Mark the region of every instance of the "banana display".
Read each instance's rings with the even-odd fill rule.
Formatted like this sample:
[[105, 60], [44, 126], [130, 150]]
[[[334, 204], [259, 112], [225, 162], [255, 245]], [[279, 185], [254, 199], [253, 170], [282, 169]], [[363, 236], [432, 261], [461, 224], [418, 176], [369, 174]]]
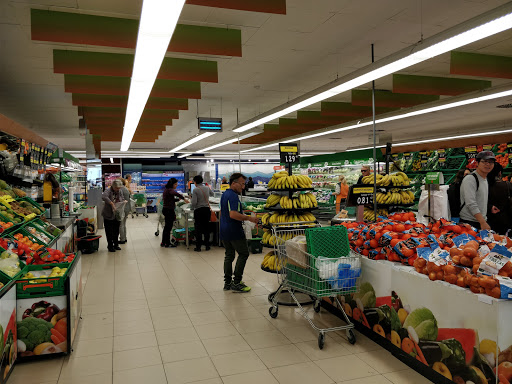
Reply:
[[[376, 186], [409, 186], [410, 182], [409, 178], [404, 172], [398, 172], [394, 174], [387, 174], [384, 176], [377, 173], [376, 179], [377, 177]], [[370, 175], [362, 178], [362, 184], [373, 184], [374, 179], [374, 175]]]
[[275, 194], [271, 194], [267, 199], [265, 206], [265, 208], [273, 207], [279, 204], [281, 208], [286, 209], [303, 209], [316, 208], [318, 205], [316, 198], [312, 193], [308, 193], [304, 194], [300, 194], [296, 197], [289, 198], [288, 196], [283, 196]]
[[281, 270], [283, 266], [283, 262], [279, 260], [278, 256], [275, 255], [273, 251], [269, 252], [265, 256], [261, 265], [261, 268], [264, 269], [272, 271], [277, 271], [277, 272], [281, 271]]
[[268, 184], [268, 189], [282, 189], [284, 190], [289, 189], [308, 188], [312, 188], [312, 183], [311, 179], [307, 176], [303, 175], [295, 175], [289, 176], [287, 171], [282, 171], [274, 174], [273, 176]]
[[392, 189], [386, 193], [378, 192], [376, 194], [376, 199], [378, 204], [387, 204], [391, 205], [410, 204], [414, 202], [415, 197], [412, 191], [407, 190], [407, 191], [402, 190], [398, 189]]
[[[366, 221], [376, 221], [377, 218], [376, 218], [374, 210], [370, 208], [365, 207], [363, 213], [363, 219]], [[386, 218], [389, 214], [388, 210], [382, 208], [377, 210], [377, 216], [386, 216]]]
[[294, 223], [303, 222], [316, 221], [315, 216], [308, 212], [305, 212], [301, 214], [279, 214], [278, 212], [272, 213], [274, 214], [268, 213], [264, 214], [261, 219], [263, 225], [268, 225], [276, 223]]

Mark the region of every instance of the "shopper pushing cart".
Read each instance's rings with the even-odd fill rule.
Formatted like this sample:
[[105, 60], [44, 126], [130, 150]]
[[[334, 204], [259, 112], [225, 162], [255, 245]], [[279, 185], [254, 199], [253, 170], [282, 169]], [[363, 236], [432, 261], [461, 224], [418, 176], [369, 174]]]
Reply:
[[[272, 224], [272, 230], [276, 239], [275, 252], [278, 259], [278, 279], [281, 285], [272, 299], [272, 305], [269, 309], [270, 316], [275, 319], [278, 315], [278, 306], [277, 299], [282, 291], [286, 289], [301, 310], [303, 315], [314, 329], [319, 332], [318, 341], [319, 348], [323, 349], [326, 332], [346, 330], [348, 341], [353, 345], [356, 340], [353, 330], [354, 326], [346, 314], [344, 308], [338, 300], [338, 296], [359, 292], [361, 268], [361, 258], [350, 251], [345, 227], [326, 227], [322, 228], [318, 225], [299, 223]], [[295, 294], [300, 292], [307, 294], [315, 299], [314, 310], [319, 313], [321, 305], [321, 299], [325, 297], [331, 298], [343, 315], [347, 325], [328, 328], [320, 328], [316, 326], [301, 305]]]
[[180, 200], [184, 200], [187, 204], [190, 201], [182, 195], [176, 191], [178, 180], [172, 177], [167, 183], [163, 195], [163, 203], [162, 212], [165, 218], [164, 223], [165, 223], [162, 235], [162, 241], [160, 245], [162, 247], [175, 247], [176, 245], [171, 244], [171, 233], [174, 222], [176, 218], [175, 207], [176, 209], [176, 202]]

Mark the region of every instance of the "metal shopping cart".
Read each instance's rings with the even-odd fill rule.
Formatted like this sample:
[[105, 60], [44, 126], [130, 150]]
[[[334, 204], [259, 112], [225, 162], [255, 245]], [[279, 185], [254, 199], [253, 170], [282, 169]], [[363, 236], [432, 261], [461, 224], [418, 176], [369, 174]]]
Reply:
[[[137, 217], [141, 213], [144, 217], [148, 218], [147, 211], [147, 200], [146, 193], [136, 193], [132, 195], [135, 202], [135, 207], [134, 212]], [[132, 212], [132, 214], [132, 219], [134, 216]]]
[[[277, 298], [282, 291], [286, 289], [300, 309], [303, 315], [314, 329], [319, 332], [318, 341], [319, 348], [323, 349], [326, 332], [346, 330], [348, 341], [353, 345], [356, 339], [352, 324], [346, 313], [337, 296], [358, 292], [360, 286], [361, 264], [361, 258], [350, 251], [347, 239], [347, 248], [345, 252], [348, 256], [335, 257], [325, 252], [326, 257], [313, 255], [307, 252], [307, 246], [305, 240], [309, 228], [324, 230], [336, 229], [339, 227], [326, 227], [322, 228], [317, 224], [312, 227], [305, 226], [301, 223], [287, 224], [272, 224], [272, 230], [276, 238], [275, 252], [278, 258], [278, 279], [280, 287], [272, 299], [272, 305], [269, 309], [269, 315], [273, 318], [278, 317], [278, 307]], [[315, 299], [314, 310], [319, 313], [321, 305], [321, 298], [329, 297], [342, 313], [347, 324], [343, 326], [327, 328], [320, 328], [316, 326], [302, 306], [296, 296], [297, 293], [305, 293]], [[302, 236], [303, 241], [294, 241], [300, 239], [296, 236]], [[333, 244], [338, 248], [341, 244]]]
[[[176, 204], [175, 212], [176, 216], [171, 232], [171, 245], [178, 245], [180, 241], [185, 241], [186, 232], [184, 228], [185, 226], [184, 222], [185, 218], [183, 212], [183, 207], [185, 203], [181, 201]], [[157, 229], [154, 236], [160, 236], [160, 227], [165, 227], [165, 217], [163, 214], [163, 199], [159, 198], [156, 203], [157, 211], [158, 214]]]

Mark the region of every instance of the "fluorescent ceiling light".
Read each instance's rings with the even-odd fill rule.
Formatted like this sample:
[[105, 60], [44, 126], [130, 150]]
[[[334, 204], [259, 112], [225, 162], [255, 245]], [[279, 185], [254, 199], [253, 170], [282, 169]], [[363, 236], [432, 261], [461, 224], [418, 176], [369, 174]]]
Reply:
[[255, 131], [242, 135], [234, 137], [228, 140], [222, 142], [203, 149], [195, 152], [196, 153], [201, 153], [206, 152], [212, 149], [231, 144], [238, 141], [239, 140], [243, 140], [250, 137], [257, 135], [263, 132], [262, 130], [260, 131], [255, 130]]
[[393, 147], [405, 146], [410, 145], [420, 144], [433, 142], [444, 141], [455, 139], [459, 139], [476, 137], [483, 136], [501, 134], [508, 133], [512, 132], [512, 129], [507, 129], [505, 130], [493, 131], [474, 133], [460, 135], [438, 138], [421, 140], [408, 142], [405, 142], [393, 144]]
[[189, 156], [193, 154], [191, 153], [186, 153], [188, 154], [183, 154], [177, 157], [178, 158], [184, 158]]
[[[458, 107], [486, 101], [499, 98], [511, 96], [512, 94], [512, 88], [504, 91], [496, 92], [476, 97], [471, 97], [482, 93], [482, 91], [475, 92], [470, 95], [465, 95], [443, 100], [443, 104], [430, 107], [416, 109], [410, 112], [400, 113], [392, 116], [380, 118], [375, 120], [375, 124], [378, 124], [398, 120], [434, 112]], [[342, 127], [291, 139], [293, 141], [300, 141], [322, 136], [358, 128], [372, 125], [374, 121], [370, 120], [365, 122]], [[264, 146], [256, 147], [240, 152], [248, 152], [266, 148], [273, 145], [277, 145], [279, 143], [275, 143]], [[456, 101], [448, 102], [453, 99], [457, 99]], [[497, 87], [502, 89], [505, 87]]]
[[215, 134], [217, 132], [205, 132], [203, 133], [198, 135], [189, 140], [182, 144], [176, 147], [169, 151], [170, 152], [178, 152], [180, 149], [185, 148], [192, 144], [205, 138]]
[[114, 163], [114, 161], [112, 157], [110, 157], [111, 164], [112, 163]]
[[[362, 150], [373, 149], [373, 146], [368, 146], [370, 147], [354, 148], [345, 150], [345, 152], [358, 151]], [[385, 147], [385, 145], [379, 145], [374, 148], [381, 148]]]
[[[483, 15], [477, 17], [438, 35], [423, 41], [392, 56], [403, 56], [405, 51], [409, 53], [405, 56], [393, 61], [391, 57], [385, 58], [361, 70], [319, 88], [266, 113], [262, 117], [249, 120], [233, 130], [235, 132], [242, 132], [263, 124], [334, 96], [409, 67], [439, 55], [506, 30], [512, 28], [512, 7], [509, 3]], [[440, 37], [455, 30], [456, 35], [440, 40]], [[466, 27], [464, 32], [458, 33], [467, 24], [476, 27]], [[343, 79], [348, 80], [342, 83]], [[356, 75], [362, 72], [360, 76]]]
[[244, 153], [251, 152], [257, 150], [267, 148], [278, 145], [278, 143], [272, 143], [274, 144], [270, 144], [263, 146], [255, 148], [253, 148], [241, 151], [239, 152]]
[[133, 70], [131, 80], [121, 146], [121, 151], [127, 151], [133, 138], [142, 114], [168, 48], [169, 44], [185, 2], [185, 0], [144, 0], [139, 25]]

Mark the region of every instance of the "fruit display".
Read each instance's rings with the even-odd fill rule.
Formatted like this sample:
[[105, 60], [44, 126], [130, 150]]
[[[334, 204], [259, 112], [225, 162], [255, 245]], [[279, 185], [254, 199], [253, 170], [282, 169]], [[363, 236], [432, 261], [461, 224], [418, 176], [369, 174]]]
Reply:
[[282, 270], [283, 266], [282, 261], [280, 261], [277, 255], [275, 255], [273, 251], [271, 251], [265, 255], [261, 265], [261, 268], [266, 271], [275, 272], [279, 272]]
[[311, 192], [315, 197], [317, 201], [318, 205], [329, 205], [329, 203], [331, 199], [332, 193], [331, 191], [323, 190], [316, 190]]
[[[42, 255], [35, 254], [33, 260], [31, 264], [38, 265], [42, 264], [63, 263], [70, 263], [74, 261], [75, 255], [74, 253], [66, 254], [59, 250], [50, 248], [46, 248], [47, 253]], [[26, 263], [29, 264], [31, 263]]]
[[0, 215], [11, 221], [15, 224], [20, 224], [22, 221], [22, 219], [18, 217], [12, 209], [8, 208], [5, 206], [0, 204]]
[[313, 222], [317, 220], [314, 215], [308, 212], [305, 212], [301, 214], [280, 214], [276, 212], [272, 214], [270, 213], [265, 213], [261, 218], [263, 225], [269, 225], [275, 223], [292, 223], [309, 222]]
[[245, 204], [244, 210], [255, 212], [260, 212], [264, 210], [265, 205], [252, 202], [250, 203]]
[[62, 277], [64, 276], [67, 271], [67, 268], [53, 267], [50, 273], [51, 274], [47, 274], [48, 271], [43, 270], [41, 271], [30, 271], [21, 277], [21, 279], [34, 279], [36, 280], [31, 280], [30, 283], [37, 283], [46, 282], [45, 278]]
[[508, 298], [508, 292], [512, 292], [512, 284], [509, 279], [512, 278], [512, 252], [507, 249], [512, 247], [512, 239], [486, 231], [477, 232], [469, 224], [457, 224], [442, 219], [427, 226], [415, 222], [414, 214], [410, 212], [395, 214], [374, 224], [356, 223], [342, 223], [348, 229], [351, 248], [364, 256], [377, 260], [387, 260], [397, 262], [414, 267], [417, 272], [428, 276], [431, 281], [440, 280], [469, 289], [474, 293], [484, 294], [496, 298]]
[[58, 237], [62, 232], [62, 230], [61, 230], [52, 224], [44, 220], [47, 220], [43, 218], [34, 221], [33, 224], [40, 228], [47, 233], [55, 237]]
[[379, 192], [376, 193], [376, 199], [378, 204], [395, 205], [403, 205], [415, 203], [414, 202], [415, 197], [413, 192], [408, 190], [396, 189], [392, 189], [385, 193]]
[[282, 190], [293, 189], [297, 189], [312, 188], [312, 180], [308, 176], [302, 175], [295, 175], [289, 176], [287, 171], [281, 171], [274, 174], [268, 184], [268, 190], [275, 189]]
[[11, 222], [6, 222], [0, 221], [0, 226], [1, 228], [0, 233], [1, 233], [7, 229], [11, 228], [14, 224]]
[[290, 198], [287, 196], [283, 196], [276, 194], [272, 194], [268, 197], [266, 202], [265, 207], [266, 208], [274, 207], [284, 209], [307, 209], [316, 208], [318, 205], [316, 198], [311, 192], [303, 194], [299, 193], [297, 196]]
[[27, 193], [22, 190], [18, 188], [12, 188], [12, 190], [17, 197], [22, 198], [26, 197]]
[[36, 251], [37, 251], [44, 247], [43, 245], [37, 243], [37, 241], [33, 241], [36, 239], [31, 239], [27, 236], [26, 236], [21, 233], [17, 232], [12, 236], [19, 242], [24, 244], [28, 246], [31, 250]]
[[[410, 182], [409, 178], [404, 172], [398, 172], [393, 174], [387, 174], [385, 175], [377, 174], [376, 179], [377, 177], [376, 184], [378, 186], [409, 186]], [[374, 175], [369, 175], [362, 178], [362, 184], [373, 184], [374, 180]]]
[[26, 227], [25, 225], [25, 230], [29, 232], [30, 234], [42, 242], [47, 244], [51, 242], [53, 240], [49, 237], [43, 232], [34, 226], [28, 225]]
[[3, 251], [0, 255], [0, 270], [11, 278], [17, 275], [21, 270], [21, 268], [18, 256], [14, 252], [8, 251]]
[[508, 166], [509, 162], [509, 154], [499, 154], [497, 155], [496, 156], [496, 163], [498, 163], [504, 168], [506, 168]]

